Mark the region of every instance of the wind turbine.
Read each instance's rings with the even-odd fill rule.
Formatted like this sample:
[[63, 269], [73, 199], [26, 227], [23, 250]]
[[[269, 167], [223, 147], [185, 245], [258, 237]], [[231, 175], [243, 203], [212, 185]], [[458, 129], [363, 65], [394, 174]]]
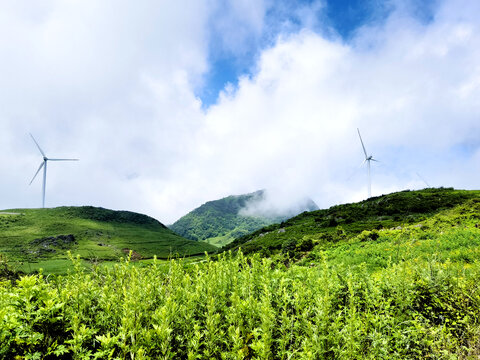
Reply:
[[372, 155], [369, 156], [366, 151], [359, 129], [357, 128], [358, 133], [361, 143], [365, 155], [365, 159], [362, 164], [362, 165], [366, 162], [367, 162], [368, 176], [368, 198], [372, 197], [371, 196], [371, 180], [370, 163], [371, 161], [375, 161], [378, 162], [378, 160], [374, 159]]
[[43, 176], [42, 197], [42, 208], [46, 207], [45, 206], [45, 196], [46, 180], [47, 162], [50, 161], [78, 161], [78, 159], [64, 159], [52, 158], [48, 158], [35, 139], [31, 133], [30, 135], [32, 138], [43, 157], [43, 160], [34, 176], [31, 181], [29, 185], [31, 185], [31, 184], [35, 178], [42, 168], [43, 166]]
[[426, 184], [427, 188], [430, 188], [431, 187], [427, 181], [417, 172], [416, 171], [416, 175]]

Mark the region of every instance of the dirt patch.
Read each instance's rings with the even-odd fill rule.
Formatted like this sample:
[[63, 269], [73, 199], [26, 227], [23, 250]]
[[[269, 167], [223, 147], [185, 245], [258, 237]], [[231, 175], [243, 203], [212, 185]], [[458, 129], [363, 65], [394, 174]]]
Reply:
[[40, 246], [46, 248], [53, 246], [57, 247], [66, 248], [73, 244], [77, 244], [77, 242], [74, 235], [73, 234], [70, 234], [66, 235], [61, 235], [49, 237], [41, 238], [34, 239], [31, 243], [31, 245], [38, 246]]
[[142, 256], [137, 252], [133, 250], [127, 248], [123, 248], [122, 251], [123, 252], [128, 255], [130, 252], [132, 250], [131, 261], [137, 261], [142, 259]]

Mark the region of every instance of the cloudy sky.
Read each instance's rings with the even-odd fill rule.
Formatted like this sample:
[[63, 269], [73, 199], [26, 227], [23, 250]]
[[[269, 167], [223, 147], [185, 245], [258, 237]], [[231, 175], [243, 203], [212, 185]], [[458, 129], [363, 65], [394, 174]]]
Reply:
[[90, 205], [144, 212], [168, 224], [208, 200], [269, 188], [273, 205], [282, 206], [308, 195], [321, 207], [367, 198], [367, 169], [360, 166], [364, 158], [356, 128], [360, 128], [368, 152], [381, 162], [372, 165], [372, 195], [437, 185], [478, 190], [480, 182], [480, 4], [478, 0], [321, 0], [317, 1], [263, 0], [179, 0], [175, 1], [76, 0], [16, 1], [0, 0], [0, 209], [41, 206], [41, 176], [28, 186], [42, 159], [28, 133], [32, 133], [49, 157], [80, 157], [80, 162], [48, 164], [46, 206]]

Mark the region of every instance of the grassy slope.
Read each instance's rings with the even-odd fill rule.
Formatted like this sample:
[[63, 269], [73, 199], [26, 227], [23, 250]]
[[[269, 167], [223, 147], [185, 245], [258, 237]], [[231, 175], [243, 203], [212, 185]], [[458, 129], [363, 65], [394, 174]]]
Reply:
[[268, 254], [282, 252], [288, 252], [289, 248], [300, 251], [310, 251], [312, 247], [320, 246], [324, 247], [339, 243], [343, 243], [366, 231], [403, 227], [407, 224], [415, 224], [433, 217], [441, 211], [451, 209], [472, 199], [480, 199], [480, 191], [467, 191], [439, 188], [441, 189], [427, 189], [419, 191], [405, 191], [368, 199], [362, 202], [335, 206], [325, 210], [320, 210], [301, 214], [282, 223], [268, 226], [253, 233], [237, 239], [223, 248], [223, 250], [235, 249], [239, 247], [246, 253], [259, 251]]
[[[41, 276], [25, 277], [14, 286], [0, 281], [0, 340], [0, 353], [20, 356], [37, 351], [43, 354], [57, 346], [74, 358], [91, 351], [99, 359], [112, 354], [120, 359], [139, 355], [153, 359], [167, 356], [171, 358], [346, 359], [477, 359], [480, 353], [480, 193], [476, 191], [455, 191], [447, 189], [429, 189], [421, 192], [404, 192], [300, 216], [262, 232], [265, 236], [253, 235], [250, 251], [272, 244], [270, 259], [263, 259], [257, 254], [224, 253], [210, 261], [171, 261], [142, 268], [126, 262], [106, 267], [96, 267], [90, 272], [79, 271], [70, 276], [44, 280]], [[276, 243], [284, 234], [290, 235], [277, 250]], [[310, 240], [312, 248], [305, 248]]]
[[172, 224], [169, 228], [188, 239], [204, 241], [219, 246], [221, 246], [230, 242], [237, 237], [244, 235], [275, 222], [273, 219], [269, 219], [257, 217], [251, 217], [238, 215], [238, 212], [250, 201], [262, 197], [261, 191], [249, 194], [236, 196], [232, 196], [208, 202], [195, 209]]
[[406, 262], [432, 261], [444, 264], [457, 264], [465, 268], [478, 261], [480, 257], [480, 198], [473, 198], [450, 209], [443, 210], [424, 220], [414, 224], [398, 226], [394, 228], [369, 231], [364, 231], [359, 234], [350, 237], [346, 235], [344, 241], [330, 242], [320, 242], [309, 252], [298, 252], [294, 255], [299, 259], [299, 264], [305, 264], [316, 263], [318, 259], [327, 258], [330, 264], [340, 264], [352, 267], [365, 265], [370, 272], [376, 272], [395, 264]]
[[[271, 218], [258, 216], [256, 217], [239, 215], [239, 211], [247, 206], [249, 202], [261, 201], [263, 197], [263, 191], [258, 191], [253, 193], [242, 195], [232, 196], [208, 202], [187, 214], [170, 226], [171, 229], [182, 236], [192, 240], [200, 240], [218, 246], [222, 246], [231, 242], [236, 238], [250, 233], [260, 228], [287, 219], [284, 217], [279, 217]], [[317, 207], [312, 201], [311, 203], [305, 204], [311, 209]]]
[[[17, 209], [0, 212], [0, 253], [6, 254], [10, 260], [25, 262], [23, 270], [36, 269], [35, 263], [40, 263], [49, 270], [55, 272], [65, 268], [69, 261], [67, 255], [68, 250], [86, 259], [109, 260], [116, 260], [121, 256], [125, 254], [123, 249], [131, 249], [137, 253], [143, 258], [150, 258], [155, 255], [161, 258], [165, 258], [172, 254], [186, 255], [197, 254], [213, 250], [214, 246], [185, 239], [174, 233], [156, 220], [148, 216], [126, 211], [116, 211], [91, 207], [61, 207], [49, 209]], [[69, 234], [73, 234], [77, 243], [55, 246], [31, 243], [35, 239]]]

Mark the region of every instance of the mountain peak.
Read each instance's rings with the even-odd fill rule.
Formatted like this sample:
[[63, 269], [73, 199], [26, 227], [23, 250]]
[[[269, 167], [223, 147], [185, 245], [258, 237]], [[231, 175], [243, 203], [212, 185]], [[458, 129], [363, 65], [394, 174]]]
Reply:
[[245, 235], [262, 227], [285, 220], [302, 212], [307, 211], [318, 210], [317, 206], [312, 200], [307, 198], [284, 204], [275, 201], [267, 190], [259, 190], [251, 193], [239, 195], [231, 195], [221, 199], [209, 201], [184, 216], [170, 226], [173, 231], [191, 240], [198, 240], [221, 246], [233, 241], [237, 237]]

